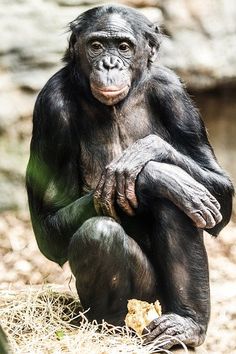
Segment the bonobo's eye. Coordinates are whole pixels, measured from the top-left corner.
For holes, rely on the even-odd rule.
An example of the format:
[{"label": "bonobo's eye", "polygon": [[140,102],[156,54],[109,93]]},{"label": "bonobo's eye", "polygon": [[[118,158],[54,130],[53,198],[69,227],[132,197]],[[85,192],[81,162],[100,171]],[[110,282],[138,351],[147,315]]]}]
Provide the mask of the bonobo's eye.
[{"label": "bonobo's eye", "polygon": [[124,42],[123,42],[119,44],[119,50],[123,52],[126,52],[130,50],[130,45],[128,43]]},{"label": "bonobo's eye", "polygon": [[91,51],[96,55],[100,54],[103,50],[103,46],[102,43],[101,43],[98,41],[94,41],[90,43],[89,46],[90,51]]},{"label": "bonobo's eye", "polygon": [[91,47],[93,50],[97,50],[102,49],[102,44],[100,42],[96,41],[91,43]]},{"label": "bonobo's eye", "polygon": [[125,42],[121,42],[118,46],[118,50],[121,55],[127,58],[130,58],[132,56],[133,50],[134,49],[132,44]]}]

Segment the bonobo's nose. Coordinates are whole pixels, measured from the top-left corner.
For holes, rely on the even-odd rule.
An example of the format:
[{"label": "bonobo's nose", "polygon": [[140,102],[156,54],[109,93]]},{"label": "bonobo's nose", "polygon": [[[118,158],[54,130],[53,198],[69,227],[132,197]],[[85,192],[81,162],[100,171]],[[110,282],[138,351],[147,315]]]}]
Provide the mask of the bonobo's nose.
[{"label": "bonobo's nose", "polygon": [[116,69],[120,69],[122,66],[122,62],[120,58],[113,56],[107,56],[102,59],[102,64],[104,68],[108,70],[116,68]]}]

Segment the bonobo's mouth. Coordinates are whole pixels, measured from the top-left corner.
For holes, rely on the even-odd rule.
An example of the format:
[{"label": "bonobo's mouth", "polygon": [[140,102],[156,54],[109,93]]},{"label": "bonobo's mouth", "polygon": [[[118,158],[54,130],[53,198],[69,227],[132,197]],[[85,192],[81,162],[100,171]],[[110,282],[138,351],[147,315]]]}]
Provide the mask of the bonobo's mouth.
[{"label": "bonobo's mouth", "polygon": [[131,86],[127,84],[124,86],[117,86],[113,85],[109,86],[99,86],[92,84],[91,85],[91,90],[94,97],[102,103],[106,105],[115,105],[126,97],[129,91],[130,87]]},{"label": "bonobo's mouth", "polygon": [[107,98],[112,98],[120,95],[130,89],[128,85],[126,85],[122,87],[113,86],[99,87],[92,85],[91,84],[91,88],[93,92],[96,92],[101,95]]}]

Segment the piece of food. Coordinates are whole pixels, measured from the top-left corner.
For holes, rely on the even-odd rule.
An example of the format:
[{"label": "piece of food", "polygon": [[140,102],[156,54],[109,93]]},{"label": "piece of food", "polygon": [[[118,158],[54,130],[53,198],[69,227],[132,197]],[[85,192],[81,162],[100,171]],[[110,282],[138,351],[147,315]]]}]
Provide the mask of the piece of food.
[{"label": "piece of food", "polygon": [[128,306],[127,304],[128,312],[126,316],[125,321],[125,322],[127,326],[135,330],[137,334],[141,336],[144,328],[151,322],[155,319],[159,317],[161,314],[161,306],[158,300],[153,304],[154,303],[149,303],[145,301],[141,301],[136,299],[130,299],[132,300],[128,300]]}]

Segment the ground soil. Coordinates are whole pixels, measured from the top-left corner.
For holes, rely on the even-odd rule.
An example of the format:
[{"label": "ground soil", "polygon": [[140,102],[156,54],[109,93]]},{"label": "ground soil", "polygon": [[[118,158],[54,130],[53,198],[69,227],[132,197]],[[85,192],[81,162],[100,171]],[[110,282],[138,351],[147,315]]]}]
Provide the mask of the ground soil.
[{"label": "ground soil", "polygon": [[[51,283],[62,284],[69,288],[74,288],[74,281],[71,275],[68,264],[61,268],[57,265],[47,260],[39,251],[36,244],[30,224],[28,212],[4,212],[0,216],[0,289],[21,289],[30,284],[35,285],[46,283]],[[207,353],[216,354],[236,354],[236,223],[231,223],[222,232],[219,238],[215,239],[206,234],[205,241],[209,257],[211,288],[212,314],[205,346]]]}]

